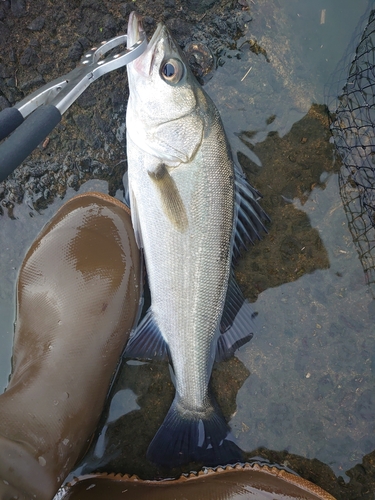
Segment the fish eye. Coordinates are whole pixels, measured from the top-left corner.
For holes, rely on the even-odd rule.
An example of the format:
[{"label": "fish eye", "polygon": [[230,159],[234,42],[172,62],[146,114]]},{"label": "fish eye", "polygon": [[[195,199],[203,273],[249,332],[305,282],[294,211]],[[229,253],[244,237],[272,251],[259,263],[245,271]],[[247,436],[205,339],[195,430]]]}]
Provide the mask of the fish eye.
[{"label": "fish eye", "polygon": [[165,81],[169,83],[176,84],[180,81],[183,76],[184,72],[184,67],[181,61],[176,59],[170,59],[162,64],[161,69],[161,75]]}]

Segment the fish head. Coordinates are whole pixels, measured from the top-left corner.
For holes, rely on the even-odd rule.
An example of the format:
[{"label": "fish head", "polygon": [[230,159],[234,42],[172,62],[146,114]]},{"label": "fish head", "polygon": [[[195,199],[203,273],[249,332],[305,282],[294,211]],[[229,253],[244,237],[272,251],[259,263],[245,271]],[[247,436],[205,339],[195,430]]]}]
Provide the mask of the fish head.
[{"label": "fish head", "polygon": [[[160,23],[142,55],[127,65],[127,69],[130,93],[128,102],[127,121],[127,130],[134,142],[143,144],[143,148],[156,154],[168,165],[175,165],[181,162],[187,163],[195,153],[202,139],[204,116],[203,110],[205,103],[204,92],[191,71],[186,61],[183,53],[164,24]],[[128,32],[128,46],[134,44],[139,38],[139,33],[142,28],[141,19],[136,13],[132,12],[129,17]]]},{"label": "fish head", "polygon": [[[144,107],[148,108],[150,117],[155,118],[155,110],[159,120],[172,120],[188,113],[197,106],[194,89],[197,83],[186,62],[183,54],[165,25],[160,23],[151,39],[145,52],[127,66],[129,82],[130,93],[140,96]],[[139,33],[142,29],[141,18],[133,11],[129,17],[128,34],[128,46],[132,45],[139,37]]]}]

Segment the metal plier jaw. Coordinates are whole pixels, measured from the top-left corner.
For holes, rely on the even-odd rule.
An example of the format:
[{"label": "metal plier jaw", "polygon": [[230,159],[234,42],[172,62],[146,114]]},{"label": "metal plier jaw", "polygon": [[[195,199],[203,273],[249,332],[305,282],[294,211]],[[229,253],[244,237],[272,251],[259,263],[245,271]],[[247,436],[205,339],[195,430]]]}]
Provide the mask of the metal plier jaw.
[{"label": "metal plier jaw", "polygon": [[141,55],[147,46],[147,40],[144,32],[140,32],[140,40],[136,42],[132,47],[103,59],[103,57],[106,53],[115,48],[126,43],[127,39],[127,35],[121,35],[107,41],[102,42],[100,47],[95,47],[85,53],[76,68],[69,73],[56,79],[34,92],[18,103],[13,107],[19,110],[24,118],[41,105],[52,104],[63,114],[83,92],[90,84],[104,74],[119,68],[129,63]]},{"label": "metal plier jaw", "polygon": [[6,108],[0,112],[0,141],[13,132],[9,138],[0,145],[0,181],[4,180],[48,135],[60,121],[63,114],[85,90],[90,84],[104,74],[119,68],[131,62],[142,54],[147,46],[147,39],[144,31],[140,31],[139,40],[130,47],[120,52],[104,57],[108,52],[126,43],[128,35],[121,35],[102,43],[99,47],[95,47],[86,52],[75,69],[45,85],[31,94],[11,108]]}]

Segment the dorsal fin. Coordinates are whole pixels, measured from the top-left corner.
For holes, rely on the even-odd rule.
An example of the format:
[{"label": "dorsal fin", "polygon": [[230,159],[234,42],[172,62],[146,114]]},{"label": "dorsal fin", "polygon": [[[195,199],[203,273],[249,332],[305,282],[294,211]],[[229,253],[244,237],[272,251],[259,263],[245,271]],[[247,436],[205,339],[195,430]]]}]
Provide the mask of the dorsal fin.
[{"label": "dorsal fin", "polygon": [[256,239],[260,240],[262,232],[268,233],[263,221],[270,221],[270,219],[258,202],[261,197],[260,193],[248,183],[245,175],[240,167],[236,163],[234,167],[235,181],[235,215],[233,239],[232,243],[233,247],[232,256],[233,262],[240,256],[242,249],[246,249],[248,243],[253,244]]}]

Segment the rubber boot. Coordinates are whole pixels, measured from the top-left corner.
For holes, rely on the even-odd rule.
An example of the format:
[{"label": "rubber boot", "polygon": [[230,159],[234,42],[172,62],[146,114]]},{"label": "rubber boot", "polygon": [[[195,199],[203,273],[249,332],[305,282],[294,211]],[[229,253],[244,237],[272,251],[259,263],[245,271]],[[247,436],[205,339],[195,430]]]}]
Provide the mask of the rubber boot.
[{"label": "rubber boot", "polygon": [[209,469],[173,480],[146,481],[134,476],[107,474],[94,474],[83,476],[64,488],[59,495],[60,500],[124,500],[174,500],[178,499],[189,500],[236,500],[240,499],[259,500],[336,500],[331,495],[316,485],[300,477],[283,470],[265,465],[251,464],[234,465],[223,468]]},{"label": "rubber boot", "polygon": [[138,313],[141,292],[140,283],[141,268],[140,255],[134,238],[129,212],[126,206],[114,198],[98,193],[88,193],[74,198],[66,203],[43,229],[27,253],[19,274],[17,286],[17,315],[14,342],[11,379],[7,390],[0,397],[0,500],[16,499],[51,500],[64,479],[86,450],[97,424],[116,367]]}]

